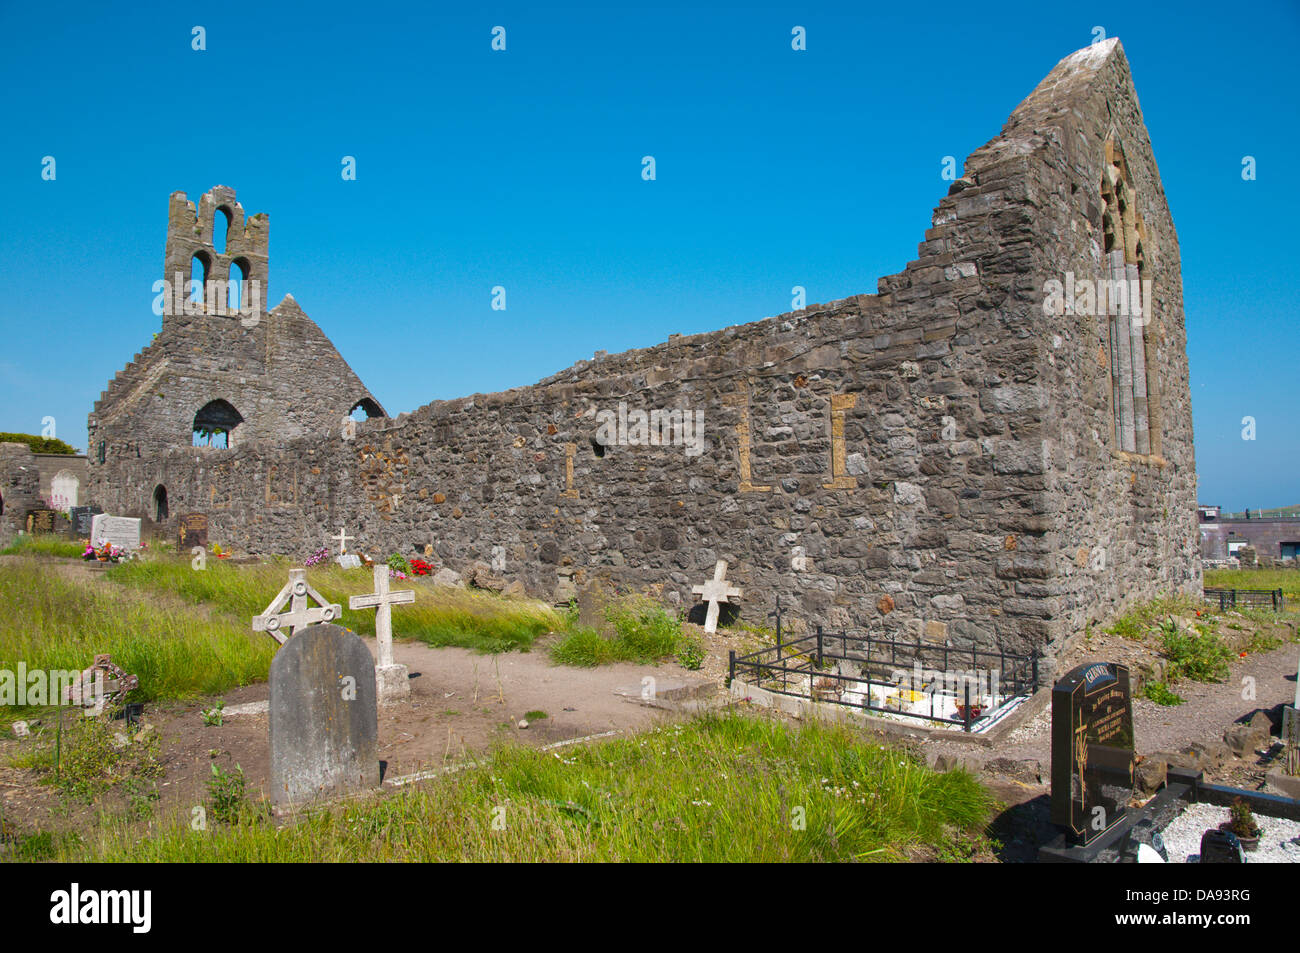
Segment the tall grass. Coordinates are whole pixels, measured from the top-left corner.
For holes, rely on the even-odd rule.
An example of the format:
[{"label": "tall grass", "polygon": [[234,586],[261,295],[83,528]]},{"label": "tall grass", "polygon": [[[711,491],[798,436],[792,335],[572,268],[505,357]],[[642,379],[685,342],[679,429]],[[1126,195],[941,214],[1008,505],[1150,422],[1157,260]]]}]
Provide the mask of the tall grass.
[{"label": "tall grass", "polygon": [[[140,679],[130,699],[140,701],[183,698],[220,691],[266,678],[275,647],[274,641],[224,618],[209,619],[180,612],[161,611],[146,601],[126,598],[73,582],[35,564],[9,565],[0,570],[0,670],[16,671],[20,661],[29,670],[80,670],[90,665],[95,654],[110,653],[114,662]],[[0,706],[0,723],[6,724],[34,710],[29,707]]]},{"label": "tall grass", "polygon": [[1282,590],[1288,603],[1300,602],[1300,569],[1214,569],[1204,571],[1204,585],[1208,588]]},{"label": "tall grass", "polygon": [[981,833],[994,807],[987,792],[966,772],[934,773],[905,754],[877,746],[847,728],[811,723],[795,729],[773,719],[734,714],[702,718],[617,741],[548,753],[514,746],[498,750],[486,764],[393,795],[316,811],[279,830],[251,808],[233,825],[192,832],[184,814],[146,831],[114,823],[62,840],[51,851],[58,859],[142,862],[515,861],[611,861],[708,862],[966,860],[987,845]]},{"label": "tall grass", "polygon": [[85,542],[72,541],[49,535],[32,536],[26,535],[17,538],[8,546],[0,550],[0,555],[49,556],[68,558],[80,558],[85,551]]},{"label": "tall grass", "polygon": [[[435,586],[421,579],[393,580],[393,587],[414,590],[416,602],[396,608],[392,613],[394,638],[419,640],[433,646],[460,646],[488,653],[529,648],[538,637],[563,627],[563,618],[546,604],[464,589]],[[288,561],[249,565],[233,565],[211,558],[202,571],[193,569],[188,560],[164,560],[124,563],[110,570],[107,577],[118,584],[146,591],[174,593],[193,603],[206,603],[248,624],[252,617],[262,612],[287,581]],[[308,568],[307,581],[323,595],[343,608],[342,623],[359,633],[374,634],[375,610],[348,610],[348,596],[372,592],[373,578],[369,571],[344,570],[335,565]]]},{"label": "tall grass", "polygon": [[604,616],[610,633],[604,634],[592,627],[579,626],[570,618],[570,631],[550,649],[552,659],[561,664],[589,667],[620,661],[651,664],[669,656],[679,656],[688,667],[700,667],[695,653],[702,651],[696,643],[682,632],[681,622],[648,599],[629,597],[606,606]]}]

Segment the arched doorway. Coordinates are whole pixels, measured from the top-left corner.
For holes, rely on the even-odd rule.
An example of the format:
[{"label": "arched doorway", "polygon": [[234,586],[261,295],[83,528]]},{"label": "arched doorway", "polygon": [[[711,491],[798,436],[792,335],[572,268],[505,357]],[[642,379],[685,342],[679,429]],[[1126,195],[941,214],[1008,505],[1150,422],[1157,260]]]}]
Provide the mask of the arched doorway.
[{"label": "arched doorway", "polygon": [[163,523],[167,520],[169,515],[167,493],[165,486],[160,483],[155,489],[153,494],[154,514],[154,521],[157,523]]}]

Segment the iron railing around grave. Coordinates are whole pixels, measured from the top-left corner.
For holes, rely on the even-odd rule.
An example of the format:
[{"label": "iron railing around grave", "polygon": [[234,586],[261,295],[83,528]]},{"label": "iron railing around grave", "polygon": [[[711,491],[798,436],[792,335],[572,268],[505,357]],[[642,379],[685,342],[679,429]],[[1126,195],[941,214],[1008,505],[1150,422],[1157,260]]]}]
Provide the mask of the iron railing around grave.
[{"label": "iron railing around grave", "polygon": [[[776,644],[745,655],[729,654],[730,681],[740,678],[755,686],[777,694],[847,705],[854,708],[949,725],[959,725],[968,733],[981,718],[991,717],[1008,701],[1031,694],[1038,686],[1038,656],[988,651],[874,637],[846,632],[826,633],[820,625],[813,634],[783,640],[778,606]],[[929,697],[930,714],[873,704],[871,686],[889,687],[901,669],[908,675],[911,688]],[[990,676],[996,671],[999,698],[987,711],[981,708],[978,689],[972,703],[972,680],[977,683],[980,671]],[[935,699],[944,695],[955,697],[957,718],[935,713]],[[844,700],[846,694],[863,694],[862,703]],[[861,674],[843,674],[846,662]],[[919,685],[913,676],[919,667],[922,679]],[[969,663],[969,671],[958,670]]]},{"label": "iron railing around grave", "polygon": [[1285,598],[1282,589],[1268,590],[1244,589],[1203,588],[1203,594],[1205,601],[1212,604],[1217,603],[1221,612],[1231,608],[1247,607],[1252,608],[1271,608],[1278,613],[1285,610]]}]

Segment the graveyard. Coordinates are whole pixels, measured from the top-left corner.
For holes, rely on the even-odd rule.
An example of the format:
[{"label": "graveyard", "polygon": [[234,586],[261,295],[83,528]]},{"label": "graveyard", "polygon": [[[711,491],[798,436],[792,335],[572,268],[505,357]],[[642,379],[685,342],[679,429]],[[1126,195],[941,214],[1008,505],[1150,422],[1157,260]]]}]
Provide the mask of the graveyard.
[{"label": "graveyard", "polygon": [[[1070,716],[1056,698],[1068,678],[1034,692],[1034,702],[983,732],[957,717],[948,726],[909,716],[914,704],[865,703],[863,694],[812,692],[800,709],[758,703],[756,689],[732,683],[734,659],[778,649],[797,658],[800,635],[702,611],[700,625],[618,596],[559,607],[485,588],[399,572],[358,552],[355,566],[340,551],[303,569],[282,558],[213,558],[197,570],[191,553],[156,537],[117,562],[83,557],[84,543],[57,548],[48,534],[32,534],[0,553],[0,596],[8,618],[38,620],[36,628],[0,627],[0,670],[19,657],[28,671],[82,670],[94,654],[113,674],[102,697],[52,704],[31,685],[4,700],[0,765],[5,856],[21,860],[726,860],[1035,861],[1091,850],[1090,861],[1132,859],[1133,846],[1092,847],[1053,792],[1074,787],[1074,815],[1102,804],[1134,824],[1149,809],[1183,861],[1199,859],[1199,835],[1232,814],[1222,790],[1259,792],[1254,819],[1265,832],[1253,860],[1294,861],[1297,817],[1264,813],[1293,794],[1283,701],[1293,696],[1300,615],[1167,596],[1096,628],[1059,664],[1085,673],[1103,657],[1123,677],[1106,716],[1124,738],[1100,803],[1072,778],[1057,735]],[[644,642],[642,656],[617,662],[566,653],[572,635],[614,644],[629,613],[651,627],[676,628],[682,642]],[[927,699],[970,698],[912,678],[891,686]],[[700,596],[741,598],[704,580]]]},{"label": "graveyard", "polygon": [[[13,325],[39,324],[58,346],[15,327],[4,385],[58,406],[63,425],[27,397],[0,434],[0,860],[36,873],[180,863],[857,863],[982,865],[893,892],[926,908],[978,902],[975,937],[1034,906],[1085,933],[1066,869],[1137,881],[1128,864],[1163,864],[1208,885],[1215,866],[1300,863],[1300,518],[1254,503],[1287,500],[1296,463],[1277,342],[1242,318],[1275,305],[1233,256],[1279,205],[1222,115],[1210,149],[1200,128],[1213,112],[1202,71],[1232,75],[1230,43],[1196,70],[1152,41],[1177,26],[1155,17],[1127,48],[1101,25],[1033,43],[1022,28],[1048,7],[992,31],[987,13],[952,18],[969,41],[908,39],[878,12],[817,13],[812,56],[804,24],[747,48],[769,14],[690,12],[726,38],[706,44],[680,23],[672,56],[636,46],[662,27],[649,13],[593,40],[611,14],[558,12],[466,55],[459,10],[387,32],[438,31],[439,57],[391,57],[416,78],[367,67],[364,24],[330,15],[274,52],[250,32],[227,59],[228,32],[199,26],[167,69],[205,96],[232,77],[261,79],[235,137],[140,142],[150,173],[127,161],[88,207],[83,160],[41,161],[49,211],[27,196],[31,252],[57,290],[45,315],[24,273],[15,284]],[[100,247],[98,312],[76,327],[58,309],[98,291],[69,272],[67,249]],[[1050,904],[1003,890],[1002,870],[1051,864]],[[154,77],[159,65],[118,34],[120,72]],[[355,69],[321,99],[307,56]],[[376,881],[380,917],[356,920],[381,936],[399,903]],[[126,320],[125,285],[150,288],[146,321]],[[895,898],[870,880],[871,940]],[[1279,272],[1275,243],[1256,242],[1252,267]],[[1270,104],[1277,84],[1252,76],[1252,108]],[[636,91],[614,74],[649,57]],[[113,109],[78,109],[88,131]]]}]

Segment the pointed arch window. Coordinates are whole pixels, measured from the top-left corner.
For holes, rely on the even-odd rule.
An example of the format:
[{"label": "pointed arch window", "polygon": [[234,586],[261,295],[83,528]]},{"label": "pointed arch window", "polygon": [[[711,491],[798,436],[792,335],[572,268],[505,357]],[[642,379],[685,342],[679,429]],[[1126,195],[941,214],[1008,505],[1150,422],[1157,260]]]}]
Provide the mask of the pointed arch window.
[{"label": "pointed arch window", "polygon": [[1143,455],[1160,454],[1159,423],[1153,419],[1158,405],[1158,384],[1154,349],[1149,336],[1153,302],[1148,300],[1150,283],[1146,262],[1146,234],[1130,173],[1120,145],[1113,140],[1106,142],[1101,188],[1103,203],[1103,274],[1106,307],[1102,318],[1106,331],[1106,344],[1109,362],[1113,432],[1116,449]]},{"label": "pointed arch window", "polygon": [[233,405],[223,399],[216,399],[207,403],[196,413],[193,423],[193,446],[229,449],[233,444],[233,435],[236,428],[243,422],[243,418]]}]

